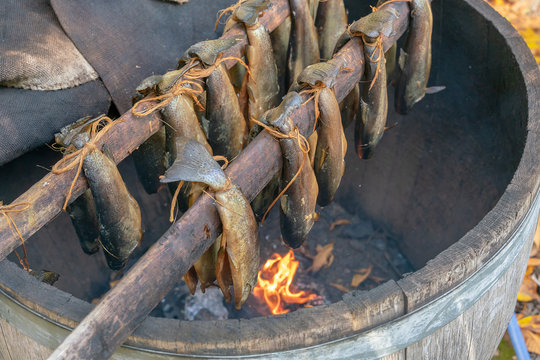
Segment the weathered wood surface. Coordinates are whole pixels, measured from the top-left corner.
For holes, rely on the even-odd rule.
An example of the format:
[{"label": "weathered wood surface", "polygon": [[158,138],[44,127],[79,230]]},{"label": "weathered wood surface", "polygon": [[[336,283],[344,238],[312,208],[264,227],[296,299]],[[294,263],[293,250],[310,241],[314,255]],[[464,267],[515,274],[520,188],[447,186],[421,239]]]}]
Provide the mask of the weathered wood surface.
[{"label": "weathered wood surface", "polygon": [[[32,208],[24,212],[10,214],[21,232],[24,239],[27,239],[52,219],[60,212],[68,190],[75,175],[76,169],[57,175],[50,173],[34,185],[22,195],[12,202],[13,204],[29,202]],[[161,127],[160,118],[157,112],[145,117],[137,117],[128,111],[119,118],[124,121],[117,123],[97,146],[102,146],[104,142],[117,163],[123,160],[143,142]],[[277,27],[288,14],[288,0],[272,0],[272,7],[259,19],[270,31]],[[0,221],[0,261],[21,244],[20,239],[9,227],[5,221]],[[224,38],[234,38],[238,40],[238,44],[228,50],[223,56],[240,56],[247,42],[247,37],[239,24],[225,34]],[[74,200],[88,188],[85,177],[81,175],[75,185],[70,202]]]},{"label": "weathered wood surface", "polygon": [[[98,305],[50,357],[56,359],[67,359],[80,357],[107,358],[128,336],[195,261],[213,241],[220,232],[219,222],[215,208],[209,196],[203,196],[171,228],[137,263],[126,275],[101,301]],[[277,142],[267,133],[263,132],[249,145],[227,169],[227,174],[250,201],[264,187],[281,166],[281,152]],[[336,82],[335,91],[338,101],[342,100],[361,79],[363,73],[364,65],[361,40],[356,38],[348,42],[333,59],[341,69]],[[304,136],[309,136],[314,119],[313,102],[309,102],[297,110],[291,117]],[[383,39],[385,48],[390,47],[404,32],[407,27],[409,10],[406,3],[397,2],[387,6],[393,6],[399,14],[399,20],[395,25],[395,36]],[[305,101],[310,96],[305,94]],[[165,269],[167,276],[162,275]]]}]

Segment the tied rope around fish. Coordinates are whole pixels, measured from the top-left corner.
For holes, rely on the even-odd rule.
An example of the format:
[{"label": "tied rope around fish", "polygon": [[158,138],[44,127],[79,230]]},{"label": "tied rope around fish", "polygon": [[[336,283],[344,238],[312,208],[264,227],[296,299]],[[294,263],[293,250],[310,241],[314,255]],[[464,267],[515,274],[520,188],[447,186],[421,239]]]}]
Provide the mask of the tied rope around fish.
[{"label": "tied rope around fish", "polygon": [[[93,123],[90,133],[90,140],[80,149],[65,156],[52,167],[52,173],[58,175],[71,170],[77,166],[77,171],[70,187],[62,209],[65,211],[67,207],[69,200],[71,197],[74,186],[80,174],[85,157],[91,153],[92,151],[97,149],[97,144],[106,133],[116,124],[124,120],[113,121],[108,116],[102,116]],[[105,124],[101,129],[97,130],[103,121]]]},{"label": "tied rope around fish", "polygon": [[317,84],[299,92],[300,95],[305,94],[313,94],[312,96],[305,101],[302,105],[303,106],[310,102],[313,98],[314,102],[314,111],[315,117],[313,129],[313,133],[316,129],[317,124],[320,114],[319,104],[320,92],[327,86],[322,82],[317,82]]},{"label": "tied rope around fish", "polygon": [[252,118],[251,121],[258,125],[262,127],[269,133],[277,139],[296,139],[298,143],[298,146],[304,155],[299,169],[294,176],[285,187],[273,201],[264,214],[261,220],[261,224],[264,224],[267,215],[271,209],[275,204],[288,189],[297,178],[301,172],[304,166],[306,159],[306,157],[310,150],[309,142],[300,132],[297,126],[295,126],[290,133],[286,134],[261,122],[256,119]]},{"label": "tied rope around fish", "polygon": [[[352,24],[347,27],[346,32],[352,36],[360,36],[365,46],[372,47],[376,49],[368,58],[371,63],[377,63],[376,72],[371,82],[370,86],[368,90],[370,91],[374,85],[380,71],[381,63],[384,57],[383,40],[383,34],[379,34],[374,42],[369,41],[367,37],[364,33],[359,33],[355,34],[350,31]],[[370,6],[373,12],[379,11],[379,10],[386,5],[397,2],[411,2],[411,0],[391,0],[384,3],[377,7],[375,6]],[[376,53],[378,55],[375,61],[374,57]]]},{"label": "tied rope around fish", "polygon": [[[174,98],[183,94],[191,97],[194,103],[203,111],[204,108],[197,98],[205,91],[199,80],[210,76],[217,67],[223,62],[231,60],[235,60],[245,67],[248,73],[251,75],[249,68],[246,63],[239,58],[235,57],[221,57],[221,54],[212,65],[203,69],[200,59],[192,58],[189,64],[186,66],[188,70],[180,76],[175,84],[168,91],[163,94],[156,96],[140,100],[134,104],[130,111],[136,116],[141,117],[146,116],[168,105]],[[147,109],[146,108],[141,111],[137,110],[142,103],[159,101],[157,104]]]},{"label": "tied rope around fish", "polygon": [[14,252],[24,270],[30,273],[30,269],[27,256],[27,252],[24,240],[22,235],[15,222],[9,213],[20,213],[25,211],[30,208],[31,204],[27,202],[5,205],[0,201],[0,214],[2,214],[6,220],[11,231],[19,236],[22,246],[24,255],[24,263],[16,250]]}]

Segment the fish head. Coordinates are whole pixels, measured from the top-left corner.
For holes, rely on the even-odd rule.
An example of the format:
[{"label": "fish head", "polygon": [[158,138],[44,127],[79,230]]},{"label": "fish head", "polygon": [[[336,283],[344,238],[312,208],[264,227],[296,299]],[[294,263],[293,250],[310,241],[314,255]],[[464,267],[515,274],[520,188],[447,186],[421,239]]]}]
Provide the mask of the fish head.
[{"label": "fish head", "polygon": [[302,86],[307,86],[312,87],[316,86],[320,83],[322,83],[329,88],[333,88],[335,84],[337,75],[340,69],[330,61],[328,62],[322,62],[314,64],[307,66],[297,78],[297,83]]},{"label": "fish head", "polygon": [[349,31],[354,35],[364,34],[368,37],[374,39],[382,35],[386,37],[391,37],[397,33],[395,29],[396,21],[399,17],[399,12],[391,7],[384,7],[356,21],[349,27]]},{"label": "fish head", "polygon": [[283,134],[288,134],[294,129],[294,125],[291,119],[291,116],[294,111],[302,105],[303,101],[302,97],[296,92],[292,91],[287,94],[284,98],[279,106],[275,108],[269,110],[264,113],[260,121],[266,124],[271,125],[279,129]]},{"label": "fish head", "polygon": [[233,13],[231,16],[234,20],[245,23],[248,26],[254,26],[258,22],[258,18],[261,12],[265,10],[270,6],[268,0],[247,0],[240,5]]},{"label": "fish head", "polygon": [[61,128],[60,132],[55,134],[55,143],[63,147],[73,146],[78,149],[82,148],[90,138],[90,133],[93,123],[101,118],[105,115],[100,115],[96,117],[89,116],[82,118],[73,123]]},{"label": "fish head", "polygon": [[193,45],[184,52],[181,59],[186,63],[188,63],[190,59],[195,58],[199,59],[205,66],[209,66],[214,64],[220,54],[237,44],[238,40],[234,38],[230,38],[226,39],[221,39],[202,41]]}]

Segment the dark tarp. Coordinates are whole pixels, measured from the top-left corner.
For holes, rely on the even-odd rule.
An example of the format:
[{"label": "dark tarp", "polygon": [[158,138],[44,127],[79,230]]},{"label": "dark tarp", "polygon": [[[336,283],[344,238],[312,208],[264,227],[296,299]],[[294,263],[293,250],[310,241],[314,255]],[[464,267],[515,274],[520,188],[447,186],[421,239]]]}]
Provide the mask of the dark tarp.
[{"label": "dark tarp", "polygon": [[101,81],[93,81],[70,89],[55,91],[38,91],[8,88],[0,88],[0,165],[9,161],[36,147],[52,140],[54,133],[62,127],[82,117],[106,112],[109,107],[109,96]]},{"label": "dark tarp", "polygon": [[193,0],[181,5],[155,0],[97,0],[91,1],[51,0],[54,9],[65,31],[81,52],[98,73],[109,91],[121,114],[131,108],[131,100],[135,89],[142,79],[153,74],[161,74],[176,67],[178,59],[187,48],[198,41],[216,38],[220,33],[214,33],[214,25],[218,11],[236,2],[235,0]]}]

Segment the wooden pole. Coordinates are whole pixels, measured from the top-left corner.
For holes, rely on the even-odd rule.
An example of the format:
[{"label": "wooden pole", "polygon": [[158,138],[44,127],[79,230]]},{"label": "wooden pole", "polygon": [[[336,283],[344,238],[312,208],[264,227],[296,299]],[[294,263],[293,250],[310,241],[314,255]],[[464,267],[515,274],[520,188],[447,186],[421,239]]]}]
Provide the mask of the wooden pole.
[{"label": "wooden pole", "polygon": [[[114,351],[132,332],[212,243],[221,232],[220,223],[213,201],[209,196],[204,195],[166,232],[128,272],[120,282],[104,296],[100,303],[86,316],[80,324],[55,351],[49,359],[105,359],[111,356]],[[253,199],[281,167],[281,152],[278,142],[264,130],[238,157],[226,170],[227,175],[238,185],[249,200]],[[364,71],[364,58],[361,40],[355,38],[348,42],[339,53],[334,56],[334,60],[341,69],[335,88],[337,98],[340,102],[361,79]],[[292,115],[292,119],[305,136],[309,135],[314,122],[313,100],[301,107]],[[387,6],[394,6],[401,16],[395,25],[396,35],[383,41],[386,49],[402,35],[407,27],[409,13],[407,4],[397,2]]]},{"label": "wooden pole", "polygon": [[[30,208],[23,212],[10,214],[20,231],[24,239],[27,239],[60,213],[68,190],[75,175],[76,169],[57,175],[50,173],[34,185],[27,191],[11,203],[30,203]],[[119,163],[162,126],[158,112],[145,117],[136,117],[131,112],[127,112],[119,118],[124,121],[117,123],[97,146],[100,147],[105,143],[112,154],[116,163]],[[289,14],[288,0],[272,0],[272,5],[259,20],[271,31],[276,28]],[[11,229],[6,221],[0,220],[0,260],[4,259],[16,248],[22,244],[16,232]],[[223,56],[242,56],[247,39],[241,25],[237,25],[225,34],[222,38],[234,38],[239,40],[238,44],[228,50]],[[70,202],[72,202],[88,188],[85,177],[81,175],[75,185]],[[147,103],[147,106],[152,106],[152,103]]]}]

